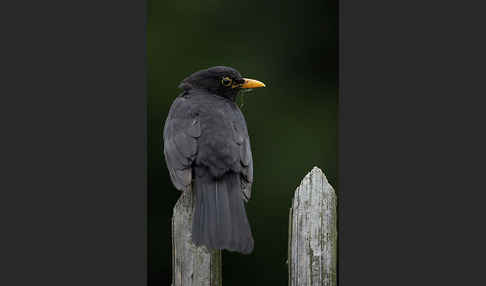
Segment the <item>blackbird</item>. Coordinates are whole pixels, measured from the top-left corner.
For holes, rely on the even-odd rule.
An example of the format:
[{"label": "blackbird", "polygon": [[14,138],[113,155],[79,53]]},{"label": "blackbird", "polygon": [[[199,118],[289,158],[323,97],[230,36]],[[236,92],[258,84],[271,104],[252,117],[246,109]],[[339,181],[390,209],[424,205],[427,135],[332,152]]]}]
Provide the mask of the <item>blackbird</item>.
[{"label": "blackbird", "polygon": [[181,191],[193,191],[195,196],[192,232],[192,240],[195,245],[203,245],[210,249],[225,249],[247,254],[252,252],[254,243],[244,204],[250,197],[253,178],[253,165],[250,141],[244,116],[235,101],[240,91],[265,86],[261,81],[244,78],[233,67],[217,66],[195,72],[183,80],[179,86],[183,91],[172,103],[163,131],[164,155],[173,185]]}]

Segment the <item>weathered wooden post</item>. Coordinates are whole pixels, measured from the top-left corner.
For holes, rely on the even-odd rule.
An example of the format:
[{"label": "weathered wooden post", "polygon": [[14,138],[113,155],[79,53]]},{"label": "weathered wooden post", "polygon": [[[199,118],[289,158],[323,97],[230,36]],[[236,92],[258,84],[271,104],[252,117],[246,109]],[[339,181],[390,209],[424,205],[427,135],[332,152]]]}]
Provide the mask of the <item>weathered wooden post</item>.
[{"label": "weathered wooden post", "polygon": [[336,210],[337,202],[336,196],[334,190],[327,180],[323,172],[319,168],[314,167],[311,172],[307,174],[295,192],[293,201],[289,216],[289,241],[288,252],[289,286],[312,286],[316,285],[337,286],[337,277],[336,273],[337,261],[337,214]]},{"label": "weathered wooden post", "polygon": [[172,243],[173,273],[172,286],[221,286],[221,251],[217,250],[208,251],[207,247],[196,247],[192,242],[191,234],[192,232],[192,223],[194,207],[193,202],[193,192],[190,190],[182,193],[174,208],[172,220]]}]

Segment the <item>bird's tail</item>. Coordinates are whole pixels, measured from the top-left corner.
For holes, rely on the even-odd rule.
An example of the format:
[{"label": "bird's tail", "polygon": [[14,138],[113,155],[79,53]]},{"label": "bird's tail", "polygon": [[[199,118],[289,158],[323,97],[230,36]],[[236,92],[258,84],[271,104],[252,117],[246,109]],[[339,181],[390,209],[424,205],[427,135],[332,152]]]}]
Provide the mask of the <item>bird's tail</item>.
[{"label": "bird's tail", "polygon": [[199,168],[195,168],[195,173],[193,184],[193,190],[195,193],[195,206],[192,229],[192,239],[195,245],[204,245],[211,249],[225,249],[242,253],[247,254],[252,252],[254,243],[249,223],[247,217],[241,191],[240,175],[232,172],[224,174],[220,179],[214,179],[208,174],[197,174],[206,171]]}]

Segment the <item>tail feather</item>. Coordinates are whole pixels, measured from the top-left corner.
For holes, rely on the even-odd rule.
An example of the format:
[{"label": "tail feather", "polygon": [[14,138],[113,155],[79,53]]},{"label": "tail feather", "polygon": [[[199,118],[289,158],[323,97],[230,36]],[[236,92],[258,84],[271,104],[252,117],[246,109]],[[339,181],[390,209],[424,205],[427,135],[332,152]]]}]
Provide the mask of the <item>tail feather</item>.
[{"label": "tail feather", "polygon": [[247,254],[253,250],[253,240],[250,226],[247,218],[243,199],[241,193],[241,187],[239,174],[234,173],[228,173],[216,180],[208,176],[195,176],[194,181],[195,203],[195,207],[192,230],[192,236],[193,242],[197,245],[204,245],[211,249],[226,249],[231,251],[235,251]]}]

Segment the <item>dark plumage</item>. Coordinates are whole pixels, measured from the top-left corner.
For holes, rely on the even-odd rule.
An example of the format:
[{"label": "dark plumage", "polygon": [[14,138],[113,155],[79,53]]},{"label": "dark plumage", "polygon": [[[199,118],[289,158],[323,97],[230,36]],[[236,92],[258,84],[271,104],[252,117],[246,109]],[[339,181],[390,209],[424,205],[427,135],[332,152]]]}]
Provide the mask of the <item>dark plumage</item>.
[{"label": "dark plumage", "polygon": [[225,249],[249,254],[253,249],[253,238],[243,202],[250,198],[253,176],[253,166],[250,141],[244,116],[234,101],[241,88],[252,88],[264,86],[261,82],[243,78],[239,72],[229,67],[218,66],[196,72],[182,81],[179,87],[185,91],[175,99],[170,109],[164,128],[164,153],[171,179],[175,187],[182,191],[191,191],[190,186],[195,194],[195,206],[192,233],[192,240],[197,245],[204,245],[211,249]]}]

